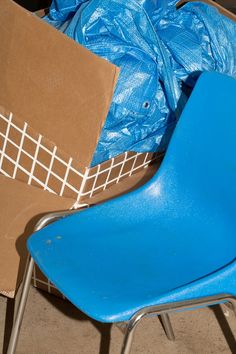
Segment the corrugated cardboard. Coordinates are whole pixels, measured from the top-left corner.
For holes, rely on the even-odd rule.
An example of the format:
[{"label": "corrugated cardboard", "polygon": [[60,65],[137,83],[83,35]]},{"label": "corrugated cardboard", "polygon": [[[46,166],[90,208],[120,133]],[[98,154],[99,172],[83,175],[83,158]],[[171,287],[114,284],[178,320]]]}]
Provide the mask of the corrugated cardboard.
[{"label": "corrugated cardboard", "polygon": [[69,155],[77,161],[81,170],[90,165],[102,127],[105,121],[111,101],[119,70],[116,66],[93,54],[31,13],[9,0],[0,0],[0,41],[1,45],[0,58],[0,75],[1,79],[0,92],[0,104],[28,123],[33,128],[52,141]]},{"label": "corrugated cardboard", "polygon": [[[17,244],[21,241],[23,251],[26,236],[32,231],[32,226],[23,234],[23,227],[29,223],[33,216],[43,212],[71,207],[88,199],[146,167],[153,159],[153,154],[126,153],[92,169],[89,168],[101,130],[108,112],[119,71],[117,67],[91,53],[10,0],[0,0],[0,41],[1,45],[0,58],[0,75],[1,79],[0,94],[0,173],[6,177],[0,177],[1,206],[2,214],[1,218],[0,249],[1,254],[0,293],[13,297],[22,276],[22,267],[18,265],[20,257]],[[6,236],[10,224],[11,236],[10,241]],[[22,264],[24,259],[24,252],[21,252]]]},{"label": "corrugated cardboard", "polygon": [[1,198],[0,202],[1,206],[0,221],[1,228],[0,239],[0,293],[9,297],[13,297],[21,279],[25,265],[26,257],[26,250],[25,243],[27,238],[32,232],[35,224],[43,214],[51,211],[68,209],[74,202],[68,198],[59,198],[51,193],[45,192],[35,187],[29,186],[26,184],[0,175],[0,192]]},{"label": "corrugated cardboard", "polygon": [[[13,297],[21,278],[26,249],[24,240],[32,231],[33,222],[38,214],[54,210],[70,208],[78,198],[84,171],[91,162],[103,124],[107,115],[118,75],[119,69],[108,62],[94,55],[42,21],[33,14],[25,10],[10,0],[0,0],[0,75],[1,79],[0,92],[0,172],[11,179],[0,176],[1,213],[0,222],[1,227],[0,240],[0,293]],[[58,197],[66,195],[67,199]]]},{"label": "corrugated cardboard", "polygon": [[[144,154],[127,152],[93,168],[90,165],[111,101],[119,71],[117,67],[98,57],[45,23],[34,15],[23,9],[10,0],[0,0],[0,75],[1,79],[0,92],[0,171],[5,177],[0,175],[0,204],[2,212],[0,218],[0,294],[13,297],[22,277],[25,258],[25,239],[32,231],[33,224],[37,215],[51,211],[78,207],[81,203],[96,204],[132,189],[143,183],[152,176],[160,164],[161,156],[149,153]],[[50,291],[53,287],[46,278],[38,279],[37,269],[34,274],[34,283]]]}]

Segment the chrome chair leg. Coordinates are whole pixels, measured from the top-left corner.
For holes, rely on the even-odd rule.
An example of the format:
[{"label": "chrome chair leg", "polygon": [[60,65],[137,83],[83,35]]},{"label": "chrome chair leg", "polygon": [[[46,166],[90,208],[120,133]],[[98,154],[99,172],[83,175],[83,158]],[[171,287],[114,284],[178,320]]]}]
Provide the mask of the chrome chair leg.
[{"label": "chrome chair leg", "polygon": [[173,331],[169,320],[168,313],[177,311],[181,309],[191,309],[219,304],[219,303],[228,302],[235,306],[236,301],[236,297],[226,294],[217,295],[190,300],[187,300],[180,302],[150,306],[142,309],[135,314],[133,316],[130,320],[127,325],[122,347],[121,354],[130,354],[134,333],[135,328],[142,318],[147,317],[151,315],[156,315],[161,316],[162,320],[168,320],[164,323],[168,326],[166,326],[170,332],[167,333],[171,336],[175,334],[171,330]]},{"label": "chrome chair leg", "polygon": [[127,328],[124,337],[121,353],[122,354],[130,354],[131,350],[131,348],[133,340],[135,327],[129,326],[129,324],[128,323]]},{"label": "chrome chair leg", "polygon": [[25,308],[28,295],[31,283],[32,274],[33,272],[34,262],[32,258],[30,258],[28,262],[28,264],[24,279],[23,284],[22,292],[19,305],[18,307],[16,316],[11,335],[7,352],[7,354],[14,354],[16,349],[17,342],[22,321]]},{"label": "chrome chair leg", "polygon": [[140,321],[144,316],[146,314],[142,313],[139,315],[140,314],[135,314],[130,320],[127,325],[123,341],[122,347],[121,354],[130,354],[133,340],[134,334],[135,329]]},{"label": "chrome chair leg", "polygon": [[226,308],[234,312],[235,317],[236,315],[236,301],[234,301],[233,299],[231,300],[228,302],[227,302],[224,304]]},{"label": "chrome chair leg", "polygon": [[234,300],[233,299],[230,303],[232,307],[232,309],[234,313],[235,317],[236,315],[236,301]]},{"label": "chrome chair leg", "polygon": [[175,339],[175,337],[173,329],[168,313],[164,313],[160,315],[161,321],[167,337],[170,341],[174,341]]},{"label": "chrome chair leg", "polygon": [[[125,333],[122,347],[121,354],[130,354],[131,350],[131,348],[134,336],[135,329],[142,318],[145,317],[146,313],[144,312],[139,314],[141,315],[134,315],[134,317],[128,322]],[[173,341],[175,338],[172,326],[170,321],[169,314],[165,313],[160,314],[160,315],[162,322],[164,328],[168,339]]]}]

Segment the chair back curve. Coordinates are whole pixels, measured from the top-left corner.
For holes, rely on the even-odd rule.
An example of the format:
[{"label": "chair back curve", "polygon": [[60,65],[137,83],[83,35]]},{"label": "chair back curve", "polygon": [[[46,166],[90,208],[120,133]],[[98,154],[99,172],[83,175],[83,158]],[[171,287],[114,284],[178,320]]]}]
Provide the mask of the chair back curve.
[{"label": "chair back curve", "polygon": [[200,77],[184,109],[173,135],[161,167],[157,173],[149,183],[143,187],[149,191],[157,189],[155,194],[160,194],[160,188],[167,193],[179,194],[182,200],[186,194],[191,194],[193,198],[203,198],[205,203],[209,205],[222,206],[226,213],[236,216],[236,80],[224,75],[216,73],[204,73]]}]

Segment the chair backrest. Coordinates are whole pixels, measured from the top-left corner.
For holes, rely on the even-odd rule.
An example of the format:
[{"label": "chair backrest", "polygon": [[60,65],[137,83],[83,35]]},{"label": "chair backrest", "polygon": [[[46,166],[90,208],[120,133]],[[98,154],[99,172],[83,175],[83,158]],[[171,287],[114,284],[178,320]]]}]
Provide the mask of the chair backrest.
[{"label": "chair backrest", "polygon": [[[163,291],[191,282],[224,267],[235,259],[236,239],[235,235],[236,225],[235,211],[236,206],[236,118],[236,81],[228,77],[214,73],[206,73],[201,76],[181,116],[160,169],[150,181],[139,189],[97,206],[90,208],[63,221],[64,228],[72,228],[78,220],[80,230],[91,224],[103,234],[108,235],[116,248],[116,243],[124,245],[130,252],[131,248],[140,257],[148,255],[156,265],[159,271]],[[100,247],[107,242],[107,238],[98,237]],[[56,227],[61,227],[60,221]]]},{"label": "chair backrest", "polygon": [[[180,274],[185,274],[184,282],[202,276],[226,265],[235,259],[236,239],[236,103],[236,80],[216,73],[206,73],[201,75],[183,112],[177,125],[160,169],[156,174],[137,194],[137,198],[132,204],[138,204],[139,199],[142,208],[141,219],[143,214],[149,215],[150,227],[146,234],[151,235],[152,230],[163,230],[163,234],[159,231],[152,233],[153,244],[157,243],[163,251],[163,263],[165,265],[166,249],[172,249],[171,261],[180,269]],[[182,266],[179,259],[183,259]]]},{"label": "chair backrest", "polygon": [[236,80],[224,75],[216,73],[204,73],[200,77],[187,104],[184,109],[177,126],[170,144],[162,166],[152,182],[163,181],[163,188],[170,189],[183,197],[190,192],[192,197],[204,198],[207,203],[216,206],[222,206],[229,215],[236,215]]}]

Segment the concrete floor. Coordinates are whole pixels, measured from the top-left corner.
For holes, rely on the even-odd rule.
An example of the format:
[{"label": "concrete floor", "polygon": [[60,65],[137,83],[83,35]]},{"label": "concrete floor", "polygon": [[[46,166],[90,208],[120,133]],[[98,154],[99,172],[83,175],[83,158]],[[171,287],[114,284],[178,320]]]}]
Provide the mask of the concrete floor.
[{"label": "concrete floor", "polygon": [[[19,342],[17,354],[118,354],[122,343],[123,335],[118,327],[112,326],[110,335],[110,326],[106,324],[100,324],[89,319],[69,303],[50,295],[41,292],[32,288],[30,294]],[[220,353],[225,354],[236,353],[236,343],[233,334],[236,333],[236,321],[233,312],[224,308],[225,315],[220,307],[218,306],[213,309],[204,309],[175,314],[171,316],[173,326],[175,331],[176,341],[172,342],[168,341],[157,318],[147,319],[140,323],[137,329],[132,349],[132,354],[153,354],[157,353],[164,354],[216,354]],[[0,333],[3,334],[6,299],[0,298]],[[1,335],[0,344],[0,348],[2,348],[3,340]]]}]

